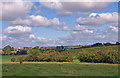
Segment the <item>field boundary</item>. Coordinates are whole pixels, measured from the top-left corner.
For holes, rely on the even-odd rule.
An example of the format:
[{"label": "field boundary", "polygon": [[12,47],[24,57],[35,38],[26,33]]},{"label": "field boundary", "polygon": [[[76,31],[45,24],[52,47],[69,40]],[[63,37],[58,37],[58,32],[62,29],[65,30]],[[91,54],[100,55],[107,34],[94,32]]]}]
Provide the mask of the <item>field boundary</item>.
[{"label": "field boundary", "polygon": [[[104,63],[88,63],[84,62],[80,63],[66,62],[23,62],[23,64],[34,64],[32,63],[39,64],[88,64],[101,65],[118,65],[120,64],[116,64]],[[19,62],[3,62],[5,63],[1,63],[4,64],[19,64]]]}]

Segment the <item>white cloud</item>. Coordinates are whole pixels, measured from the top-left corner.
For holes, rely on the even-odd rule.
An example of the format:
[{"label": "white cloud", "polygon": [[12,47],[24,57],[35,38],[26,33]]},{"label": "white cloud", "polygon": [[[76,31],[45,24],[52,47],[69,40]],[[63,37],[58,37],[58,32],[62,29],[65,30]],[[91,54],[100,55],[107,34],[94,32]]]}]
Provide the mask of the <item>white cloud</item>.
[{"label": "white cloud", "polygon": [[16,25],[20,24],[18,25],[25,25],[38,26],[53,26],[60,25],[60,22],[58,18],[48,19],[45,17],[39,15],[35,16],[36,15],[32,15],[27,18],[23,19],[21,19],[19,17],[19,19],[12,21],[12,24]]},{"label": "white cloud", "polygon": [[38,42],[47,43],[50,41],[51,41],[51,39],[39,37],[37,37]]},{"label": "white cloud", "polygon": [[0,41],[2,41],[6,40],[7,36],[0,36]]},{"label": "white cloud", "polygon": [[56,18],[56,17],[52,19],[49,19],[45,17],[38,15],[34,16],[36,15],[32,15],[28,17],[23,19],[19,18],[13,21],[11,21],[11,24],[16,25],[26,25],[40,27],[41,26],[45,27],[49,27],[59,30],[64,30],[66,31],[71,30],[66,26],[65,22],[60,22],[59,18]]},{"label": "white cloud", "polygon": [[52,46],[49,44],[55,45],[54,42],[54,40],[48,38],[38,37],[34,36],[36,35],[31,34],[26,36],[22,35],[23,36],[18,35],[19,37],[10,36],[0,37],[1,40],[2,38],[2,44],[3,46],[10,45],[16,47],[29,47],[33,46],[31,47],[38,46]]},{"label": "white cloud", "polygon": [[75,31],[71,32],[71,34],[69,36],[61,37],[59,41],[59,44],[64,45],[79,45],[80,43],[80,45],[92,43],[101,42],[117,42],[118,40],[118,35],[117,31],[118,33],[118,28],[115,26],[108,26],[107,29],[102,30],[92,29],[88,29],[83,26],[77,25],[76,28],[81,28],[82,26],[83,30],[79,31]]},{"label": "white cloud", "polygon": [[81,17],[76,20],[77,23],[81,25],[87,25],[90,26],[88,25],[93,26],[98,26],[102,25],[107,24],[117,25],[118,23],[118,13],[116,12],[112,12],[114,13],[92,13],[88,16],[90,17]]},{"label": "white cloud", "polygon": [[3,34],[14,36],[16,36],[23,35],[21,36],[25,35],[30,34],[31,30],[31,27],[26,27],[28,26],[22,27],[24,26],[17,26],[13,27],[15,26],[11,26],[3,30]]},{"label": "white cloud", "polygon": [[36,38],[34,34],[30,34],[29,37],[31,39],[35,39]]},{"label": "white cloud", "polygon": [[96,38],[98,38],[102,39],[103,37],[103,39],[107,36],[105,35],[96,35]]},{"label": "white cloud", "polygon": [[86,29],[85,32],[88,33],[95,33],[93,32],[95,31],[91,30]]},{"label": "white cloud", "polygon": [[16,27],[11,26],[5,29],[4,30],[4,34],[3,32],[4,36],[0,37],[0,40],[2,40],[2,44],[3,46],[10,45],[16,47],[25,47],[38,46],[36,45],[41,46],[49,46],[51,43],[51,45],[55,45],[55,44],[54,40],[50,39],[51,38],[38,37],[33,34],[31,34],[31,28],[26,26],[25,27],[21,26],[14,26]]},{"label": "white cloud", "polygon": [[117,2],[119,0],[38,0],[41,2],[59,2],[57,1],[64,2],[115,2],[116,1]]},{"label": "white cloud", "polygon": [[[62,37],[57,40],[53,40],[49,38],[39,37],[35,36],[34,34],[30,34],[30,33],[25,36],[24,35],[25,33],[21,35],[18,34],[16,35],[20,37],[18,37],[5,34],[6,36],[3,37],[3,45],[5,45],[9,44],[16,47],[31,46],[49,46],[64,45],[77,45],[81,44],[80,45],[92,43],[101,42],[116,42],[118,39],[118,33],[116,32],[117,28],[116,26],[108,26],[108,28],[104,30],[99,30],[99,31],[96,29],[87,29],[87,28],[83,26],[78,25],[74,28],[84,28],[80,30],[82,31],[72,31],[70,35],[63,37]],[[20,28],[19,30],[21,30]],[[29,30],[28,28],[27,30]]]},{"label": "white cloud", "polygon": [[54,2],[49,2],[51,1],[45,2],[41,2],[41,0],[40,0],[40,4],[41,4],[46,7],[49,8],[53,9],[57,11],[59,15],[70,15],[74,12],[75,12],[87,13],[93,10],[98,10],[103,9],[110,3],[108,2],[60,2],[57,0]]},{"label": "white cloud", "polygon": [[108,27],[112,30],[111,31],[119,33],[118,32],[118,27],[112,26],[110,26]]},{"label": "white cloud", "polygon": [[76,30],[84,30],[86,28],[84,26],[78,25],[76,26]]},{"label": "white cloud", "polygon": [[34,3],[28,2],[22,2],[24,1],[20,0],[19,1],[18,3],[17,0],[12,1],[14,2],[4,2],[0,3],[0,8],[2,8],[2,12],[1,13],[3,14],[0,14],[0,18],[2,17],[2,19],[1,18],[0,20],[6,20],[9,21],[20,17],[24,17],[28,15],[26,14],[29,13],[31,8],[32,8],[33,4]]},{"label": "white cloud", "polygon": [[60,25],[59,19],[58,18],[48,19],[46,17],[38,16],[40,15],[36,16],[33,15],[31,16],[30,17],[32,21],[31,24],[32,22],[32,26],[53,26]]},{"label": "white cloud", "polygon": [[29,37],[33,42],[44,43],[46,44],[52,41],[54,40],[42,37],[37,37],[33,34],[30,34]]}]

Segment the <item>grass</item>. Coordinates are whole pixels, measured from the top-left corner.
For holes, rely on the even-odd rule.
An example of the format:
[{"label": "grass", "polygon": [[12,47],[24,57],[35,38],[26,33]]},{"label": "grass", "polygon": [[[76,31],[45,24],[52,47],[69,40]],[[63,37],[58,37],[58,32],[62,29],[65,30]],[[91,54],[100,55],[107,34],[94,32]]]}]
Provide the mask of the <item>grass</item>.
[{"label": "grass", "polygon": [[45,63],[47,62],[43,63],[45,62],[40,63],[36,62],[37,63],[25,63],[21,65],[19,63],[15,63],[3,64],[3,71],[2,69],[3,76],[117,76],[118,74],[118,65],[110,64],[98,64],[82,63],[52,63],[54,62],[50,63],[52,62],[48,63],[50,62]]},{"label": "grass", "polygon": [[[11,62],[11,58],[14,57],[17,59],[20,56],[2,56],[2,75],[5,76],[117,76],[118,74],[118,65],[116,64],[109,64],[99,63],[101,64],[95,63],[83,63],[79,62],[79,60],[75,59],[74,58],[73,63],[67,62],[68,63],[62,62],[25,62],[21,65],[20,66],[19,62],[14,62],[16,63]],[[80,52],[82,52],[82,49],[75,49],[71,50],[63,51],[64,52],[72,52],[74,56],[75,55]],[[94,47],[90,48],[82,48],[85,50],[91,51],[95,51],[103,48],[101,47]],[[105,48],[111,48],[115,50],[118,50],[118,46],[108,46]]]},{"label": "grass", "polygon": [[5,55],[7,56],[2,56],[2,63],[7,62],[11,62],[11,58],[15,57],[16,59],[17,60],[19,56],[17,55]]},{"label": "grass", "polygon": [[[102,46],[100,47],[94,47],[86,48],[76,49],[61,51],[64,52],[70,52],[74,54],[72,55],[75,55],[80,52],[82,52],[82,50],[90,51],[94,52],[102,49],[104,47]],[[110,49],[117,50],[118,52],[118,47],[120,46],[117,45],[113,45],[115,46],[106,46],[105,45],[106,49]]]}]

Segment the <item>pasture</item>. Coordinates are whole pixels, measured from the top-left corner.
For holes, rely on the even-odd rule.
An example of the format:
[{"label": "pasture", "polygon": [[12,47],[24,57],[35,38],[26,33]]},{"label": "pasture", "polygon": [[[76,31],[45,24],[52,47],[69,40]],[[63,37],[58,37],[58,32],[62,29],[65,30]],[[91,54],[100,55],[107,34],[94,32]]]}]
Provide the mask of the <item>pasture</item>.
[{"label": "pasture", "polygon": [[7,62],[11,62],[11,58],[14,58],[12,57],[16,58],[16,61],[18,59],[19,55],[5,55],[7,56],[2,56],[2,63]]},{"label": "pasture", "polygon": [[[15,56],[11,55],[13,56],[2,56],[2,75],[5,76],[117,76],[118,74],[118,64],[114,64],[100,63],[91,63],[77,62],[72,61],[74,62],[23,62],[22,66],[21,64],[20,66],[19,62],[11,62],[11,58],[14,57],[15,57],[17,60],[19,56]],[[98,50],[102,49],[102,47],[94,47],[90,48],[76,49],[64,51],[62,52],[68,52],[68,51],[72,53],[74,54],[72,55],[76,55],[78,52],[82,52],[83,49],[87,51],[92,51],[94,52]],[[109,49],[109,48],[116,51],[118,50],[118,46],[109,46],[105,48],[108,49]]]},{"label": "pasture", "polygon": [[107,50],[108,49],[112,49],[116,51],[118,51],[118,49],[120,46],[116,45],[114,46],[108,46],[104,47],[104,46],[99,47],[101,46],[96,47],[84,48],[78,49],[66,50],[61,52],[70,52],[74,54],[75,55],[80,52],[82,52],[82,50],[90,51],[95,52],[104,48]]},{"label": "pasture", "polygon": [[2,69],[3,76],[117,76],[118,74],[118,65],[116,64],[96,64],[92,63],[94,64],[90,63],[61,63],[57,62],[59,63],[53,62],[34,62],[29,63],[25,62],[27,63],[23,62],[25,63],[21,65],[18,63],[7,63],[3,64],[2,68],[3,70]]}]

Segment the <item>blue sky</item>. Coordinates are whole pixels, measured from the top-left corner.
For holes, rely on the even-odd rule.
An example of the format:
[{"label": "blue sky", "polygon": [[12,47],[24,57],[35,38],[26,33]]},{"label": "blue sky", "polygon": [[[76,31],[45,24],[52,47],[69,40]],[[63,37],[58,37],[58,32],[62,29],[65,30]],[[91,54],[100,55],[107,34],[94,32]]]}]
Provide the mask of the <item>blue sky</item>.
[{"label": "blue sky", "polygon": [[[2,17],[3,15],[2,21],[3,25],[2,26],[4,40],[2,37],[3,41],[3,46],[8,45],[8,44],[15,47],[35,46],[38,45],[43,46],[47,46],[66,45],[75,45],[79,44],[84,45],[91,44],[95,42],[107,42],[105,41],[112,42],[116,42],[117,40],[117,26],[116,21],[118,9],[118,4],[117,2],[105,3],[106,2],[100,3],[101,2],[96,3],[92,3],[92,5],[89,5],[89,6],[83,3],[72,3],[74,4],[68,3],[63,3],[59,2],[54,4],[55,3],[51,3],[33,2],[26,3],[24,2],[18,3],[18,2],[10,4],[8,1],[8,3],[4,4],[3,2],[3,12]],[[4,7],[10,8],[8,7],[10,6],[12,7],[10,11],[9,9],[8,12]],[[112,39],[110,39],[110,35],[109,34],[110,32],[112,36],[114,34],[115,37]],[[20,39],[25,39],[23,42],[15,44],[17,42],[22,40]],[[19,7],[18,9],[20,12],[17,11],[13,5]],[[31,42],[33,43],[28,44],[27,45],[27,41]],[[20,9],[24,7],[24,10]],[[23,4],[22,6],[18,4]],[[78,30],[79,31],[74,31],[74,30]],[[55,4],[54,5],[54,6],[51,5]],[[61,4],[60,5],[60,6],[57,5]],[[12,42],[10,41],[11,39],[12,41]],[[10,5],[8,6],[9,3]],[[26,7],[24,6],[27,5]],[[95,6],[98,5],[100,6]],[[11,25],[11,29],[10,27]]]}]

